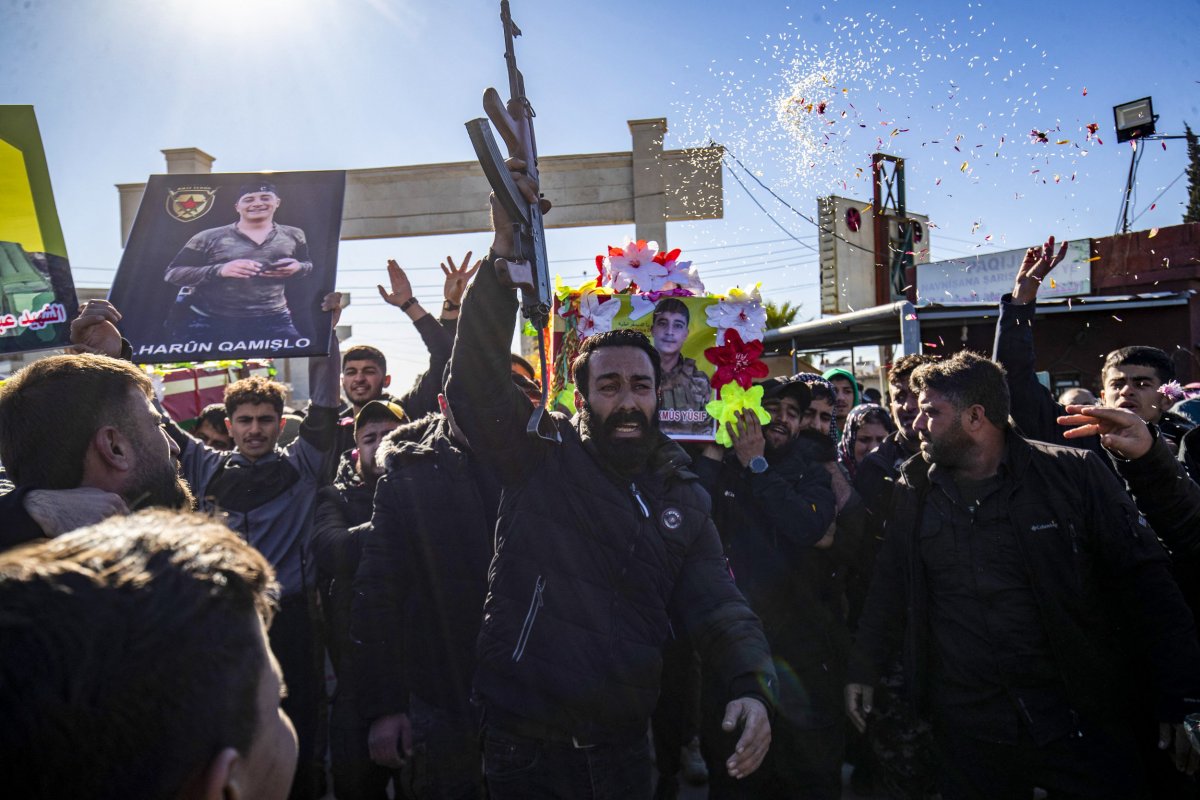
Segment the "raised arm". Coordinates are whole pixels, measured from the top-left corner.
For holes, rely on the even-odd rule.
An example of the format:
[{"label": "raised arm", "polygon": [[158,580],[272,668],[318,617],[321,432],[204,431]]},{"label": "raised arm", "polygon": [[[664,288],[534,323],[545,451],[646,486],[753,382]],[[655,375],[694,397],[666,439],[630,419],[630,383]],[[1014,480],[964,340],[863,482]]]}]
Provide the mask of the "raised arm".
[{"label": "raised arm", "polygon": [[1119,476],[1124,479],[1139,512],[1144,515],[1175,559],[1200,559],[1200,486],[1195,483],[1162,438],[1158,437],[1140,417],[1129,410],[1088,406],[1067,406],[1068,415],[1059,418],[1060,425],[1071,426],[1063,435],[1069,439],[1088,436],[1099,439],[1110,454]]},{"label": "raised arm", "polygon": [[[524,480],[545,444],[526,435],[526,426],[532,412],[532,404],[511,382],[510,350],[518,307],[516,291],[500,285],[493,262],[494,257],[511,257],[513,248],[511,224],[501,207],[493,201],[492,212],[495,237],[491,252],[465,295],[446,388],[446,394],[457,425],[462,429],[473,453],[491,468],[504,485],[514,485]],[[514,179],[530,203],[538,202],[537,185],[520,172],[524,165],[510,160]]]},{"label": "raised arm", "polygon": [[1004,367],[1011,398],[1011,415],[1024,435],[1035,440],[1093,449],[1087,442],[1065,440],[1056,420],[1063,410],[1037,378],[1032,326],[1036,311],[1036,301],[1039,288],[1050,272],[1066,255],[1067,244],[1063,242],[1056,255],[1054,248],[1055,241],[1052,235],[1043,246],[1028,249],[1017,276],[1012,293],[1003,297],[1000,304],[992,358]]},{"label": "raised arm", "polygon": [[430,356],[428,368],[418,376],[410,389],[397,399],[410,419],[416,419],[438,411],[437,396],[442,392],[445,369],[450,359],[462,300],[468,283],[482,262],[478,261],[470,267],[472,253],[468,251],[460,266],[456,266],[453,257],[448,257],[440,266],[446,278],[443,291],[444,300],[440,318],[436,319],[422,308],[414,298],[410,282],[401,268],[393,261],[389,261],[388,269],[391,292],[378,285],[382,299],[389,304],[402,308],[412,321]]},{"label": "raised arm", "polygon": [[321,310],[334,312],[329,337],[329,353],[325,356],[310,357],[308,361],[310,400],[308,411],[301,425],[298,438],[284,450],[301,470],[312,475],[322,475],[328,459],[336,459],[338,454],[333,452],[336,441],[336,431],[340,393],[340,376],[341,362],[339,342],[334,330],[340,317],[340,292],[331,292],[323,298]]}]

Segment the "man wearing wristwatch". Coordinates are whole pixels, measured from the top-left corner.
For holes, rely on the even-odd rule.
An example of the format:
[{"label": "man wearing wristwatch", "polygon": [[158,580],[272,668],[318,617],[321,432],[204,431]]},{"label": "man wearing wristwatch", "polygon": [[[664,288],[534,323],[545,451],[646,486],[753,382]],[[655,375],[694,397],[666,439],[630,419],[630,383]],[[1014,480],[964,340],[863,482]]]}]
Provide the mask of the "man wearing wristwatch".
[{"label": "man wearing wristwatch", "polygon": [[[809,459],[799,440],[801,420],[812,396],[806,383],[786,378],[773,378],[763,382],[763,406],[772,417],[764,426],[750,413],[728,427],[733,446],[728,452],[715,443],[707,446],[694,468],[713,500],[713,515],[738,587],[762,621],[780,678],[778,711],[774,728],[774,743],[759,771],[734,785],[722,771],[711,766],[723,749],[722,732],[709,724],[702,726],[702,749],[710,765],[710,797],[778,797],[839,798],[843,748],[841,682],[844,659],[836,632],[840,623],[814,588],[825,583],[809,572],[819,568],[815,548],[835,518],[835,499],[828,471]],[[706,677],[702,691],[701,719],[710,722],[717,695]]]}]

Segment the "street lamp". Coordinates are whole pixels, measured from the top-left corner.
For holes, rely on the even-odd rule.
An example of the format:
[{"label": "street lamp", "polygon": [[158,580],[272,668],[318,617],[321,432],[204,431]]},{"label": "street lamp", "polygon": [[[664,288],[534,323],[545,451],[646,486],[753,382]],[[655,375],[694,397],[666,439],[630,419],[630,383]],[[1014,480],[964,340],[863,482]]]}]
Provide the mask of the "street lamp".
[{"label": "street lamp", "polygon": [[1118,143],[1126,142],[1136,138],[1143,138],[1155,134],[1155,123],[1157,116],[1153,113],[1152,98],[1146,97],[1141,99],[1115,106],[1113,110]]},{"label": "street lamp", "polygon": [[1154,113],[1151,96],[1113,107],[1114,120],[1118,143],[1130,141],[1132,149],[1130,166],[1122,202],[1119,228],[1122,233],[1128,233],[1130,225],[1129,216],[1132,193],[1136,180],[1136,173],[1143,151],[1138,146],[1140,140],[1151,138],[1174,138],[1155,136],[1155,124],[1157,117]]}]

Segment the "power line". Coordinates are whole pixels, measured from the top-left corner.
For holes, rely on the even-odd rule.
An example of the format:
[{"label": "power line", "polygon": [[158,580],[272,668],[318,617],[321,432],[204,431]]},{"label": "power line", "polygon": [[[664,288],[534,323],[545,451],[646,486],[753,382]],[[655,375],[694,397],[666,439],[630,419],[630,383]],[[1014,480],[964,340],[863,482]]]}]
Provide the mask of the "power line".
[{"label": "power line", "polygon": [[1186,175],[1187,169],[1186,168],[1169,184],[1140,212],[1130,221],[1131,224],[1135,222],[1151,208],[1156,204],[1159,199],[1177,183],[1180,179]]},{"label": "power line", "polygon": [[733,169],[729,169],[730,174],[735,180],[751,200],[777,227],[795,241],[811,249],[815,252],[819,252],[817,249],[804,242],[793,234],[774,217],[757,199],[737,175]]}]

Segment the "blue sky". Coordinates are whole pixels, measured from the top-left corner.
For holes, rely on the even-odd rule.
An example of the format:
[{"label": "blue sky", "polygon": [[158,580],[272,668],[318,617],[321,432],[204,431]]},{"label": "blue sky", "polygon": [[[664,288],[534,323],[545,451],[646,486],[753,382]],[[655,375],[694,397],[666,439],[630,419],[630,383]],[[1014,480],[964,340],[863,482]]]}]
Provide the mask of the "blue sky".
[{"label": "blue sky", "polygon": [[[813,216],[819,194],[869,198],[865,167],[880,138],[886,151],[907,158],[909,208],[932,216],[934,259],[1030,245],[1048,233],[1071,238],[1111,234],[1115,225],[1130,152],[1112,134],[1112,105],[1152,94],[1161,132],[1181,133],[1185,119],[1200,129],[1200,2],[1134,7],[1126,3],[964,2],[628,2],[587,3],[513,0],[514,16],[525,33],[517,48],[537,114],[539,146],[545,155],[629,149],[628,119],[663,116],[669,120],[668,148],[719,140],[799,210]],[[138,181],[164,169],[160,149],[195,145],[214,155],[218,171],[331,169],[464,160],[473,156],[461,123],[478,115],[482,88],[505,83],[496,1],[436,3],[395,0],[0,0],[0,103],[33,104],[37,110],[71,259],[82,286],[107,285],[120,258],[116,183]],[[766,196],[760,198],[787,234],[750,202],[727,174],[725,220],[670,225],[670,245],[689,251],[714,290],[762,279],[766,297],[804,303],[803,317],[818,312],[815,228]],[[379,301],[372,288],[389,256],[405,265],[430,309],[439,303],[441,257],[486,249],[487,237],[477,235],[342,243],[339,281],[355,298],[343,321],[354,325],[353,343],[377,343],[388,353],[396,380],[404,385],[425,360],[407,319]],[[1138,229],[1179,223],[1185,192],[1183,143],[1151,144],[1142,162],[1134,211]],[[631,226],[550,232],[548,252],[567,277],[582,274],[590,257],[633,233]],[[790,96],[828,102],[823,116],[795,104],[780,106]],[[1087,140],[1085,126],[1094,121],[1103,145]],[[1048,131],[1048,144],[1032,142],[1031,129]]]}]

